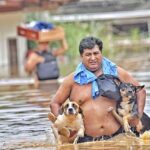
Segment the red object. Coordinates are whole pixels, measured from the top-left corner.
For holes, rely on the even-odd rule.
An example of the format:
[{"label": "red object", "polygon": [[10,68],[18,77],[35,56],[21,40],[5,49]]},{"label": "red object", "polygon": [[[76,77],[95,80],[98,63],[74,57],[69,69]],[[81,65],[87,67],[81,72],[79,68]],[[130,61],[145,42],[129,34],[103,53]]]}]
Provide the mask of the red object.
[{"label": "red object", "polygon": [[17,28],[18,35],[22,36],[30,40],[35,40],[40,42],[51,41],[59,40],[63,39],[65,35],[64,30],[62,27],[55,27],[54,29],[41,31],[36,31],[32,29],[19,26]]}]

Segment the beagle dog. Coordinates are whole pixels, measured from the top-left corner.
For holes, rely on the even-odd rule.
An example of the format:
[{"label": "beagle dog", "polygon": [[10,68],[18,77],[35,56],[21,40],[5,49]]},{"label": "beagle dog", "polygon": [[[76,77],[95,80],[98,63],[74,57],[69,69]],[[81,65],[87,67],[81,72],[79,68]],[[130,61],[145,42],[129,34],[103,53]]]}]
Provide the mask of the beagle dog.
[{"label": "beagle dog", "polygon": [[[61,111],[61,112],[57,117],[53,115],[55,114],[49,113],[48,116],[49,120],[53,122],[52,129],[53,127],[54,134],[56,138],[57,142],[57,144],[70,143],[76,144],[78,140],[79,137],[83,137],[84,135],[85,128],[84,127],[83,117],[81,109],[77,103],[73,101],[67,100],[62,104]],[[72,138],[70,132],[75,132],[75,134]]]}]

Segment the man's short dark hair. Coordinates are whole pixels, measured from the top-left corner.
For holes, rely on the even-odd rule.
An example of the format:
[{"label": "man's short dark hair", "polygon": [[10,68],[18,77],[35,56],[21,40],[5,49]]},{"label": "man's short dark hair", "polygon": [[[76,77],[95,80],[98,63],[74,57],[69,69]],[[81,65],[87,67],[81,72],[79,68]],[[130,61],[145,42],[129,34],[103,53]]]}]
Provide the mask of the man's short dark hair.
[{"label": "man's short dark hair", "polygon": [[80,54],[83,54],[85,48],[86,49],[90,49],[94,48],[95,44],[96,45],[98,46],[100,51],[102,52],[103,46],[103,42],[99,39],[95,37],[90,36],[90,37],[83,38],[80,43],[79,46],[79,50]]}]

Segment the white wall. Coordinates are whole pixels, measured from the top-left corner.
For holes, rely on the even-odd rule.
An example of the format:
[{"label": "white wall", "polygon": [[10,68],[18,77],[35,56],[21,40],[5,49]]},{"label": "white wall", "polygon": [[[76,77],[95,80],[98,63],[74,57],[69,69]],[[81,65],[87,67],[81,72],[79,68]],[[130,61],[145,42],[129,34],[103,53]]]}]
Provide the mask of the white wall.
[{"label": "white wall", "polygon": [[26,72],[24,70],[25,57],[27,49],[26,43],[26,39],[22,37],[18,37],[18,44],[17,42],[18,50],[18,58],[19,70],[19,74],[22,78],[23,77],[27,76]]},{"label": "white wall", "polygon": [[17,45],[18,43],[18,61],[20,65],[19,67],[19,71],[23,74],[22,72],[23,68],[23,60],[24,54],[26,50],[25,41],[25,39],[23,39],[18,36],[17,35],[17,27],[20,23],[24,21],[24,17],[23,13],[19,12],[15,13],[10,12],[12,13],[0,13],[0,71],[0,78],[9,76],[9,69],[8,50],[7,39],[10,38],[18,38]]}]

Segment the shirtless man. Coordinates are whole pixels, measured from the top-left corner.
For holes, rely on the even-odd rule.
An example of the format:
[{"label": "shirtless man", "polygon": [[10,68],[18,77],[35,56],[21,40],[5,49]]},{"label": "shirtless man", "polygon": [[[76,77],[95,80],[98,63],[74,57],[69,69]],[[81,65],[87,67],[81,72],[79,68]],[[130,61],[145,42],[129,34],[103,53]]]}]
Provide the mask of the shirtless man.
[{"label": "shirtless man", "polygon": [[[79,46],[79,50],[82,62],[81,66],[78,66],[77,70],[66,77],[56,93],[50,105],[51,110],[57,117],[58,111],[63,102],[68,98],[79,103],[83,111],[84,118],[85,132],[85,137],[77,142],[82,142],[91,141],[95,139],[99,140],[104,139],[108,139],[113,136],[119,133],[120,125],[115,119],[112,114],[107,111],[109,107],[116,107],[116,101],[106,97],[102,96],[98,96],[94,98],[93,97],[92,85],[93,81],[84,81],[80,78],[84,78],[82,73],[85,71],[83,68],[84,67],[88,73],[91,72],[97,77],[103,74],[109,74],[117,75],[122,81],[126,82],[130,82],[135,85],[140,85],[128,72],[121,68],[115,65],[114,63],[105,61],[102,55],[102,51],[103,45],[102,41],[94,37],[88,37],[83,39],[82,39]],[[137,97],[139,117],[141,117],[143,113],[144,107],[145,105],[146,93],[145,89],[144,89],[137,93]],[[139,118],[134,118],[131,123],[135,126]],[[108,70],[106,69],[108,64]]]}]

